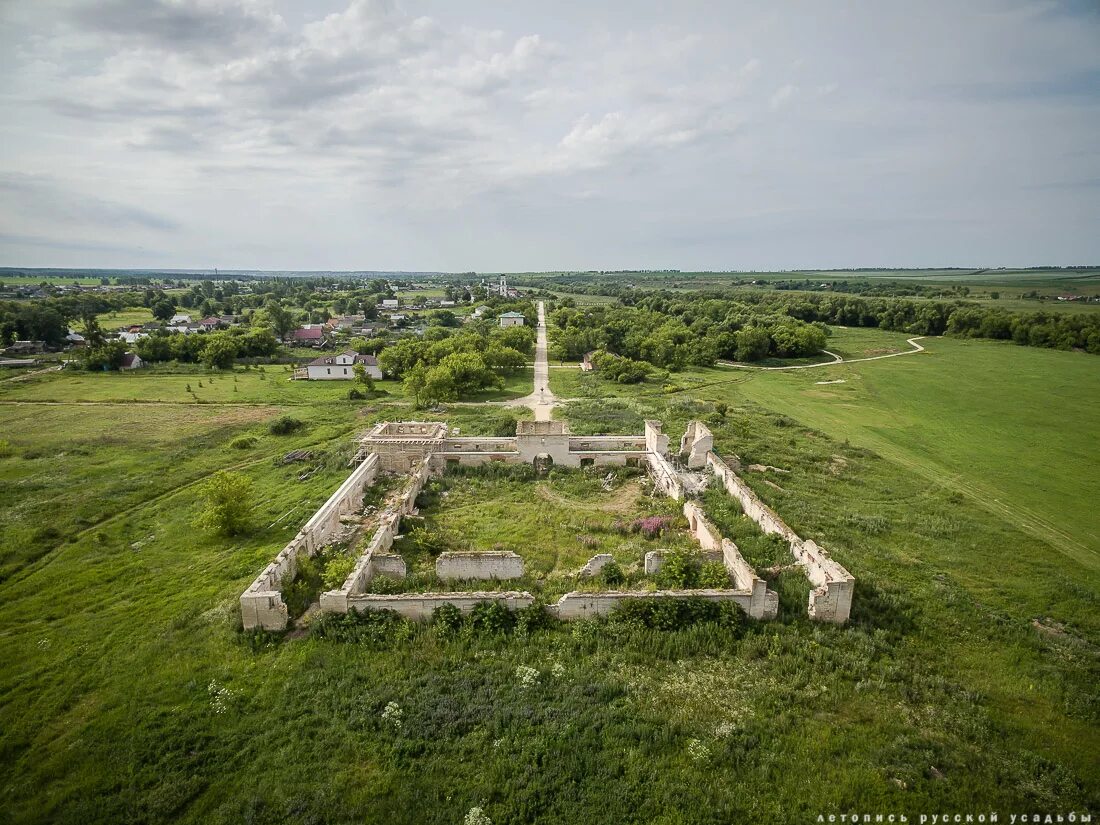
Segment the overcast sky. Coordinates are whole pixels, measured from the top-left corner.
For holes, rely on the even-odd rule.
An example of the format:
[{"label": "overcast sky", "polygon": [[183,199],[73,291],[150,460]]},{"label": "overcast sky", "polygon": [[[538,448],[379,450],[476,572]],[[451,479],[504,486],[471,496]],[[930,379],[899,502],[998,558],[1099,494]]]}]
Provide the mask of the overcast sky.
[{"label": "overcast sky", "polygon": [[866,266],[1100,264],[1100,3],[1002,0],[729,1],[562,0],[301,2],[214,0],[0,1],[0,266],[446,270],[534,270],[608,268],[750,269]]}]

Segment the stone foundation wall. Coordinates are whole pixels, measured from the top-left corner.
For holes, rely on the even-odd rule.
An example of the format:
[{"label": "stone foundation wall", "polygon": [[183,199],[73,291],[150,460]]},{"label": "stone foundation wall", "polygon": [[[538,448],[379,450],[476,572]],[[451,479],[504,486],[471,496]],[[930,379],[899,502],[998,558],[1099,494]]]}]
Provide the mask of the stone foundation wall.
[{"label": "stone foundation wall", "polygon": [[297,534],[253,582],[240,598],[243,625],[246,630],[261,627],[267,630],[284,630],[288,621],[288,612],[281,595],[282,582],[292,580],[297,572],[297,560],[300,553],[311,555],[335,538],[342,531],[340,517],[361,510],[363,505],[363,493],[375,480],[380,463],[377,456],[367,455],[336,491],[314,514]]},{"label": "stone foundation wall", "polygon": [[663,433],[663,424],[658,420],[646,420],[644,423],[644,428],[645,450],[649,453],[657,454],[663,457],[667,457],[669,448],[669,437]]},{"label": "stone foundation wall", "polygon": [[503,580],[521,578],[525,571],[523,558],[513,552],[443,552],[436,559],[436,574],[442,580]]},{"label": "stone foundation wall", "polygon": [[751,592],[728,590],[670,590],[666,591],[612,591],[596,593],[580,592],[572,592],[563,596],[554,604],[549,606],[548,610],[562,620],[586,619],[609,614],[620,604],[625,601],[645,599],[673,599],[698,598],[710,601],[728,601],[737,602],[748,615],[751,606],[752,596]]},{"label": "stone foundation wall", "polygon": [[454,606],[464,613],[470,613],[476,604],[483,602],[498,602],[513,611],[530,606],[536,600],[529,592],[468,592],[466,593],[436,593],[387,595],[379,594],[369,594],[353,595],[348,598],[345,611],[350,610],[362,611],[367,610],[391,610],[410,620],[426,620],[431,619],[433,612],[442,605],[449,604]]},{"label": "stone foundation wall", "polygon": [[699,469],[706,466],[708,453],[713,449],[713,435],[703,422],[694,419],[689,424],[680,444],[680,454],[685,457],[687,465],[690,469]]},{"label": "stone foundation wall", "polygon": [[713,452],[708,452],[707,465],[723,483],[728,493],[739,502],[745,514],[755,521],[765,533],[779,535],[789,542],[793,558],[804,570],[814,588],[809,595],[808,614],[813,619],[843,624],[849,619],[855,583],[854,577],[813,541],[802,539],[737,476],[722,459]]},{"label": "stone foundation wall", "polygon": [[414,513],[416,499],[431,474],[432,455],[423,458],[409,479],[401,495],[382,515],[374,534],[361,553],[355,566],[339,590],[322,593],[320,603],[322,610],[332,610],[336,612],[347,612],[347,598],[351,595],[364,592],[375,571],[374,558],[376,554],[386,554],[398,533],[402,516]]},{"label": "stone foundation wall", "polygon": [[651,452],[646,454],[645,461],[655,485],[667,495],[676,500],[682,500],[684,496],[683,486],[678,474],[666,458],[658,453]]}]

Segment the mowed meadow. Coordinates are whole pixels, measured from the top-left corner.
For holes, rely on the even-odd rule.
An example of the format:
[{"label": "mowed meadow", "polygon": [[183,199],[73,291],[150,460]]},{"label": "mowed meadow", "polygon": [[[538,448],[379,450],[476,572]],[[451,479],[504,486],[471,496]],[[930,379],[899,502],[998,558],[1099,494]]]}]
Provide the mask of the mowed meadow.
[{"label": "mowed meadow", "polygon": [[[783,580],[780,621],[732,629],[703,625],[660,631],[602,621],[499,634],[392,623],[348,640],[299,632],[271,639],[239,632],[238,595],[345,475],[351,436],[379,420],[412,417],[446,420],[466,433],[491,432],[499,407],[462,405],[416,413],[396,385],[368,401],[347,401],[345,385],[290,383],[274,368],[211,375],[202,371],[118,376],[60,372],[0,385],[2,515],[0,572],[0,819],[13,822],[456,823],[478,805],[494,822],[805,822],[854,810],[889,813],[1095,811],[1100,805],[1100,573],[1089,555],[980,502],[973,491],[988,483],[1019,516],[1026,507],[1086,545],[1095,458],[1094,418],[1086,401],[1095,388],[1093,361],[1073,354],[925,339],[929,353],[791,373],[718,369],[672,375],[665,386],[617,387],[565,370],[551,370],[552,389],[571,400],[557,411],[578,432],[640,431],[645,417],[660,417],[675,440],[691,417],[707,420],[721,454],[765,469],[744,472],[749,482],[802,535],[825,545],[858,579],[853,621],[843,628],[812,624],[805,617],[804,588]],[[223,467],[247,473],[256,487],[252,534],[227,541],[196,529],[197,483]],[[829,347],[849,357],[909,349],[904,337],[837,333]],[[704,503],[717,524],[765,561],[743,518],[710,493]],[[537,524],[538,498],[511,497],[517,524]],[[292,436],[272,435],[269,424],[285,414],[305,422]],[[314,451],[306,464],[280,463],[293,448]],[[1018,384],[1018,407],[991,419],[1013,396],[1005,381]],[[1029,472],[1057,453],[1040,485]],[[473,500],[462,523],[482,530]],[[229,446],[243,434],[257,438],[247,450]],[[485,523],[508,518],[495,504]],[[497,400],[525,392],[518,382]]]}]

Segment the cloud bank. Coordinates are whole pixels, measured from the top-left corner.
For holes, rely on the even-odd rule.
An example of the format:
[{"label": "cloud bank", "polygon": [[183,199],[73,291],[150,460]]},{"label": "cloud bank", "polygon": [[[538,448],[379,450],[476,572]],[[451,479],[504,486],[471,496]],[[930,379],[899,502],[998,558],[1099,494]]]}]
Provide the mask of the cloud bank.
[{"label": "cloud bank", "polygon": [[679,4],[605,3],[597,10],[531,3],[321,2],[312,7],[255,0],[101,0],[0,6],[0,99],[7,115],[0,127],[0,265],[431,269],[678,268],[779,268],[878,265],[1012,265],[1100,262],[1100,142],[1100,16],[1092,6],[1042,2],[902,3]]}]

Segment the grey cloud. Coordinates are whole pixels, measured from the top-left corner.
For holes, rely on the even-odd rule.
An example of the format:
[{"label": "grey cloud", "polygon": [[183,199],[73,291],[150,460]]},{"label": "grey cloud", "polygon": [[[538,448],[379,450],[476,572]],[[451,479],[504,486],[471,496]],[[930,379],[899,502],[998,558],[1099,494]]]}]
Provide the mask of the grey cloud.
[{"label": "grey cloud", "polygon": [[174,50],[194,50],[202,52],[230,47],[240,43],[269,37],[278,30],[278,17],[262,11],[259,5],[241,0],[219,3],[184,0],[177,2],[166,0],[102,0],[98,2],[79,5],[72,13],[74,22],[83,29],[126,38]]},{"label": "grey cloud", "polygon": [[[50,226],[110,228],[138,248],[153,232],[181,254],[249,267],[328,268],[344,265],[434,269],[637,265],[704,266],[854,265],[866,260],[916,263],[958,255],[1013,264],[1100,255],[1094,229],[1100,203],[1095,135],[1100,132],[1100,17],[1088,7],[1027,0],[929,0],[921,8],[859,0],[843,8],[796,0],[782,13],[747,2],[659,4],[609,0],[592,10],[520,0],[510,4],[325,0],[325,11],[278,0],[286,19],[256,2],[100,0],[54,20],[45,4],[20,4],[17,25],[0,29],[0,94],[19,129],[6,131],[3,167],[53,172],[35,195],[0,185],[0,205],[8,233],[47,238]],[[247,193],[252,207],[245,214],[227,193]]]},{"label": "grey cloud", "polygon": [[59,182],[40,176],[6,173],[0,173],[0,200],[17,206],[22,216],[31,215],[48,222],[70,226],[110,228],[132,227],[170,233],[181,225],[174,219],[142,208],[97,197],[84,195],[66,188]]}]

